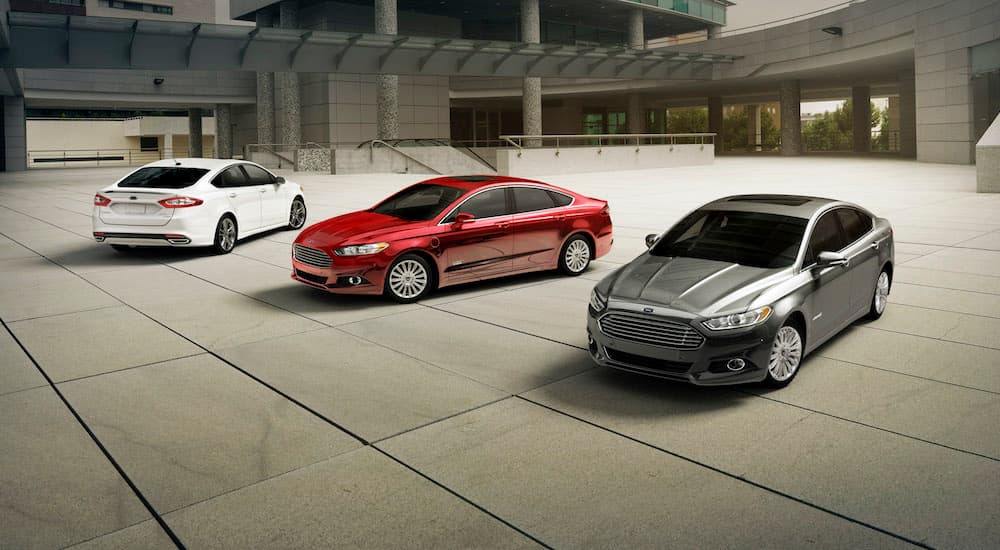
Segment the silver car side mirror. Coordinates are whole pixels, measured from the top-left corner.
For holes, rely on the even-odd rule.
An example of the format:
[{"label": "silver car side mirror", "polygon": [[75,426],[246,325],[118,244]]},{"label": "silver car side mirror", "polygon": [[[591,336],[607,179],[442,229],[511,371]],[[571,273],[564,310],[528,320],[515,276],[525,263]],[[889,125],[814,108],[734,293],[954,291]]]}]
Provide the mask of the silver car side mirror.
[{"label": "silver car side mirror", "polygon": [[654,234],[648,234],[645,238],[645,243],[647,247],[647,248],[651,248],[655,243],[660,235]]},{"label": "silver car side mirror", "polygon": [[815,267],[818,268],[824,268],[834,266],[849,267],[849,259],[842,254],[836,252],[824,251],[818,255]]}]

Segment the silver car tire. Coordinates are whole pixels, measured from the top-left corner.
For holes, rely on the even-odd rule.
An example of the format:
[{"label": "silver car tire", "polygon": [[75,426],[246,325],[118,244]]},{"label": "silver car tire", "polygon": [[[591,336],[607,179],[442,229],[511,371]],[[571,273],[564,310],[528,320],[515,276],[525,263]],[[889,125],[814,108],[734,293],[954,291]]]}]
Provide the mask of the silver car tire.
[{"label": "silver car tire", "polygon": [[773,387],[782,387],[790,383],[800,368],[804,350],[801,334],[798,328],[792,324],[785,324],[778,330],[773,341],[768,361],[766,383]]},{"label": "silver car tire", "polygon": [[413,303],[426,296],[433,289],[434,277],[430,264],[423,258],[414,254],[405,254],[395,260],[386,272],[384,287],[384,293],[398,303]]},{"label": "silver car tire", "polygon": [[593,256],[593,250],[587,238],[582,235],[578,234],[571,237],[562,247],[558,260],[559,270],[566,275],[577,276],[583,273],[588,268]]},{"label": "silver car tire", "polygon": [[214,242],[212,248],[216,254],[229,254],[235,247],[238,236],[238,231],[236,221],[231,215],[224,215],[218,222],[215,232]]},{"label": "silver car tire", "polygon": [[302,228],[306,222],[307,212],[306,206],[303,199],[300,197],[296,197],[292,202],[290,208],[288,229],[295,230]]},{"label": "silver car tire", "polygon": [[882,269],[876,281],[869,312],[867,316],[869,320],[876,320],[880,318],[886,309],[888,304],[888,300],[891,284],[891,278],[886,269]]}]

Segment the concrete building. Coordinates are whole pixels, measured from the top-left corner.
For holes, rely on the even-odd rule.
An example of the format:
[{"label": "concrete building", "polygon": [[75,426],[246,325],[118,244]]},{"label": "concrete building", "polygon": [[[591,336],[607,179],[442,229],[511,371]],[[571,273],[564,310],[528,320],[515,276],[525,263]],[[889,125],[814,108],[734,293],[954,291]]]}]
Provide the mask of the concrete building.
[{"label": "concrete building", "polygon": [[[871,96],[891,97],[900,155],[930,162],[973,163],[975,143],[1000,109],[1000,4],[989,0],[868,0],[804,20],[731,36],[722,33],[728,1],[642,2],[630,0],[472,0],[460,3],[413,0],[230,0],[231,17],[255,24],[255,29],[223,38],[244,47],[240,62],[213,61],[207,65],[233,69],[206,71],[202,55],[192,55],[199,28],[175,25],[176,32],[191,35],[180,58],[163,53],[163,71],[152,71],[131,59],[111,60],[112,54],[94,47],[87,53],[103,70],[69,69],[86,61],[68,56],[64,63],[19,50],[17,37],[27,23],[17,18],[0,40],[12,53],[8,63],[36,68],[7,69],[0,91],[4,96],[7,169],[23,167],[24,141],[18,121],[25,106],[223,109],[229,122],[218,129],[218,154],[230,154],[251,143],[293,148],[304,143],[353,145],[374,138],[439,138],[488,143],[505,134],[556,134],[594,131],[641,132],[657,128],[657,113],[670,108],[707,106],[710,131],[719,131],[725,105],[780,105],[782,154],[802,154],[799,102],[851,98],[860,106]],[[250,45],[257,37],[286,40],[289,55],[254,53]],[[863,109],[857,109],[854,142],[857,153],[866,153],[871,140]],[[84,8],[129,18],[167,16],[95,5]],[[647,45],[674,44],[676,36],[706,36],[706,40],[647,50]],[[280,66],[281,72],[242,70],[249,63]],[[173,6],[175,21],[187,13],[186,2],[162,2]],[[314,61],[327,42],[330,64]],[[203,15],[206,21],[216,21],[217,5]],[[143,49],[138,56],[156,56]]]}]

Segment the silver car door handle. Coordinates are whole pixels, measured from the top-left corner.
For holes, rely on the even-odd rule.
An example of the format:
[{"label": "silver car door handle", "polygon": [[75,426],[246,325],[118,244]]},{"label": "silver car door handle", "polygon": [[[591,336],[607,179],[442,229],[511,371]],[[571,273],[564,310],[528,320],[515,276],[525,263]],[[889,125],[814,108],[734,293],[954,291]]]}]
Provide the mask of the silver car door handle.
[{"label": "silver car door handle", "polygon": [[877,250],[879,249],[880,243],[877,241],[876,241],[871,244],[870,248]]},{"label": "silver car door handle", "polygon": [[236,198],[238,196],[237,193],[229,193],[229,197],[232,198]]},{"label": "silver car door handle", "polygon": [[262,194],[266,192],[266,189],[260,189],[259,192],[260,193]]}]

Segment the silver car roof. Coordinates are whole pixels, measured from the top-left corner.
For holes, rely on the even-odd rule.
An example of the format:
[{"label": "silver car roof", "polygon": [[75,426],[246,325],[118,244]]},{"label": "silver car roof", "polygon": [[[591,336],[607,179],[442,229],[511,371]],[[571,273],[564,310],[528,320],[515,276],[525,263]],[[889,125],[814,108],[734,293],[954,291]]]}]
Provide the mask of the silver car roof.
[{"label": "silver car roof", "polygon": [[700,209],[727,210],[765,213],[810,219],[816,214],[834,205],[846,205],[859,208],[855,205],[842,201],[827,198],[796,195],[760,194],[752,195],[737,195],[720,198],[705,205]]}]

